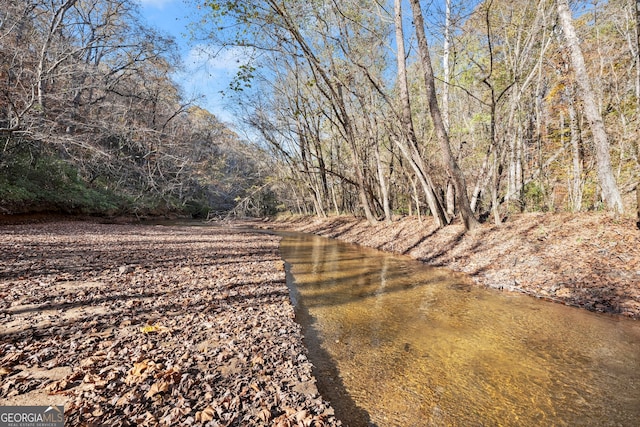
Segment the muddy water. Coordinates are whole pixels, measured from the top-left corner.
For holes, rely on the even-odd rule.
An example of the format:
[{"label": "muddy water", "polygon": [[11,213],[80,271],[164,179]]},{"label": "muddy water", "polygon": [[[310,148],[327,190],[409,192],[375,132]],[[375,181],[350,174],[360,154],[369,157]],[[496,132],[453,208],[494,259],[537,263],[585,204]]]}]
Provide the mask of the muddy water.
[{"label": "muddy water", "polygon": [[281,244],[281,251],[289,267],[292,295],[316,372],[321,393],[333,403],[339,417],[349,426],[640,426],[640,322],[612,318],[527,297],[473,288],[467,277],[446,270],[429,268],[413,260],[307,235],[287,234]]}]

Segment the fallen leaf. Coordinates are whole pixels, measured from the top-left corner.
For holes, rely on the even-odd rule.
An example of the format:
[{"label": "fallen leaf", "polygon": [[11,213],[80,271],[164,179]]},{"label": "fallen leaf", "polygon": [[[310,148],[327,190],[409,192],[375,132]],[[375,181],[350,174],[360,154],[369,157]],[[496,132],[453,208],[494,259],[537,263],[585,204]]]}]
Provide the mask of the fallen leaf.
[{"label": "fallen leaf", "polygon": [[94,355],[84,359],[80,361],[80,367],[90,367],[94,366],[96,362],[101,360],[105,358],[103,357],[98,357]]},{"label": "fallen leaf", "polygon": [[148,369],[149,365],[149,359],[146,359],[141,362],[135,363],[134,366],[130,372],[133,375],[138,376],[142,375],[143,372]]},{"label": "fallen leaf", "polygon": [[171,367],[171,368],[165,371],[160,372],[154,376],[157,380],[161,378],[166,380],[172,383],[178,382],[181,378],[182,374],[180,370],[179,369],[175,367]]},{"label": "fallen leaf", "polygon": [[170,329],[166,327],[156,324],[152,325],[146,325],[140,328],[141,332],[146,334],[153,333],[159,333],[168,332]]},{"label": "fallen leaf", "polygon": [[150,373],[150,363],[153,363],[148,359],[146,359],[141,362],[135,363],[133,367],[129,372],[125,380],[125,384],[132,385],[140,381]]},{"label": "fallen leaf", "polygon": [[266,408],[262,408],[257,415],[258,418],[262,421],[266,423],[270,421],[271,417],[271,411]]},{"label": "fallen leaf", "polygon": [[195,418],[196,422],[203,422],[201,423],[207,422],[213,420],[215,414],[215,410],[210,406],[208,406],[202,411],[198,411],[196,414]]},{"label": "fallen leaf", "polygon": [[146,396],[147,398],[151,398],[155,395],[159,393],[165,392],[169,390],[169,384],[165,381],[159,381],[151,385],[151,389],[147,392]]},{"label": "fallen leaf", "polygon": [[108,382],[98,375],[92,374],[88,374],[83,378],[83,382],[88,384],[92,384],[96,389],[101,389],[105,387],[108,383]]},{"label": "fallen leaf", "polygon": [[49,384],[45,387],[45,390],[50,394],[54,394],[58,393],[67,389],[70,383],[65,379],[61,379],[63,380],[56,381]]},{"label": "fallen leaf", "polygon": [[129,391],[118,399],[115,404],[116,407],[119,407],[127,405],[137,400],[137,396],[135,392],[133,391]]}]

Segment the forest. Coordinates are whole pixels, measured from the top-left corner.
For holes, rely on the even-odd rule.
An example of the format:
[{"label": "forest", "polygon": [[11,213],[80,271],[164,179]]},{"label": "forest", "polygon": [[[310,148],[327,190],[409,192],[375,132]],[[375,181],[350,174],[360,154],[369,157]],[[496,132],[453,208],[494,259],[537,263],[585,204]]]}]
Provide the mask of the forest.
[{"label": "forest", "polygon": [[231,212],[245,196],[264,187],[269,161],[263,152],[252,147],[210,113],[185,96],[172,75],[182,66],[174,40],[143,23],[137,3],[129,0],[39,0],[35,1],[3,0],[0,12],[0,213],[9,214],[39,211],[105,215],[162,215],[178,213],[200,217]]},{"label": "forest", "polygon": [[640,111],[640,3],[629,1],[435,1],[215,1],[202,2],[203,19],[193,23],[193,37],[217,47],[241,49],[247,57],[230,88],[239,119],[253,137],[244,139],[192,100],[185,99],[171,73],[181,66],[173,41],[141,21],[135,3],[124,0],[39,0],[29,2],[6,0],[0,19],[0,138],[3,146],[0,161],[0,205],[6,213],[39,208],[104,213],[157,213],[179,211],[196,216],[236,214],[261,216],[282,212],[320,215],[351,214],[376,222],[400,215],[431,216],[441,227],[460,217],[469,229],[480,221],[501,222],[512,213],[537,211],[550,212],[608,211],[632,214],[637,210],[638,154],[638,115]]}]

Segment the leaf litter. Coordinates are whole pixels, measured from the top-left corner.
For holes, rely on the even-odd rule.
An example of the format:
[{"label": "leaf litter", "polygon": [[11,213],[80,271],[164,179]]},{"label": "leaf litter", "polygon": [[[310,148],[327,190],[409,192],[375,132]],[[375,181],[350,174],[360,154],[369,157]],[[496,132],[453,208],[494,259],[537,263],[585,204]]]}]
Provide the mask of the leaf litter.
[{"label": "leaf litter", "polygon": [[288,293],[282,261],[278,254],[278,237],[217,227],[115,225],[76,221],[60,222],[0,226],[0,267],[0,405],[22,404],[37,405],[65,404],[66,425],[155,426],[235,426],[258,425],[291,426],[341,426],[331,407],[318,393]]}]

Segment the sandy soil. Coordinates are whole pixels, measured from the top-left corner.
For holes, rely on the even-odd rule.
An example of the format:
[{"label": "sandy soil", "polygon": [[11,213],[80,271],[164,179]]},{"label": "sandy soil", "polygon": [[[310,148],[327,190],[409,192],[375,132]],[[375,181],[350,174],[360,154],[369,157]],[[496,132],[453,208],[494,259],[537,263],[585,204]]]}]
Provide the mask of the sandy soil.
[{"label": "sandy soil", "polygon": [[590,213],[586,214],[525,214],[511,217],[501,226],[486,224],[473,233],[465,233],[462,224],[455,224],[438,230],[429,219],[402,218],[392,222],[372,225],[363,220],[350,217],[316,218],[284,217],[270,223],[269,227],[309,232],[391,252],[405,254],[430,264],[468,273],[478,285],[528,294],[532,296],[600,312],[640,319],[640,231],[632,219],[615,220],[606,214]]},{"label": "sandy soil", "polygon": [[328,403],[319,396],[286,285],[284,266],[278,254],[278,238],[264,234],[246,233],[226,228],[204,227],[111,225],[84,222],[28,222],[23,224],[0,225],[0,405],[65,405],[66,426],[97,425],[320,426],[340,425]]}]

